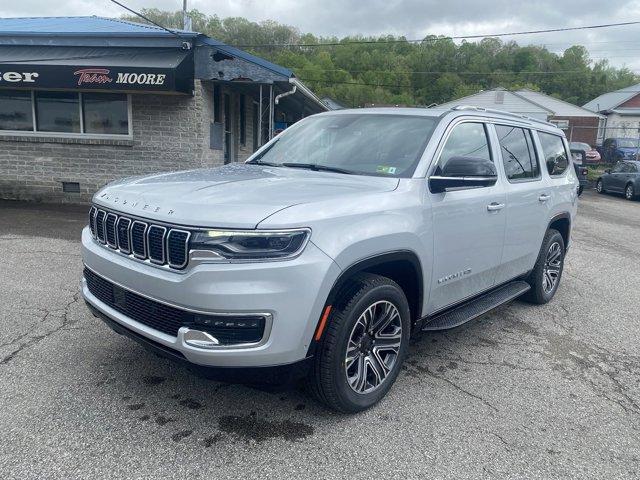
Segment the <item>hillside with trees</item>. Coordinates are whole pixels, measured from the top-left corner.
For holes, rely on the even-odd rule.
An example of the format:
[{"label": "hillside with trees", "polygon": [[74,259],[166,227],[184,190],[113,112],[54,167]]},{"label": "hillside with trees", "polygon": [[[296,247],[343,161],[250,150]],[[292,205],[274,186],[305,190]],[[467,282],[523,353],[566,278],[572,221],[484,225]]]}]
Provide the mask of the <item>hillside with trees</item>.
[{"label": "hillside with trees", "polygon": [[[575,104],[581,105],[601,94],[640,82],[640,77],[626,68],[614,68],[606,60],[592,61],[586,48],[579,45],[572,46],[559,55],[541,46],[519,46],[516,42],[490,38],[472,42],[456,42],[445,37],[429,36],[418,42],[409,42],[403,37],[386,36],[374,37],[320,37],[274,21],[254,22],[239,17],[221,18],[192,10],[190,14],[194,30],[250,52],[291,69],[320,96],[329,96],[350,107],[372,104],[432,105],[500,86],[511,90],[525,87],[546,93]],[[154,21],[169,28],[182,28],[182,12],[166,12],[155,9],[146,9],[141,12]],[[127,16],[121,18],[136,22],[145,22],[138,17]],[[353,44],[353,40],[370,42]]]}]

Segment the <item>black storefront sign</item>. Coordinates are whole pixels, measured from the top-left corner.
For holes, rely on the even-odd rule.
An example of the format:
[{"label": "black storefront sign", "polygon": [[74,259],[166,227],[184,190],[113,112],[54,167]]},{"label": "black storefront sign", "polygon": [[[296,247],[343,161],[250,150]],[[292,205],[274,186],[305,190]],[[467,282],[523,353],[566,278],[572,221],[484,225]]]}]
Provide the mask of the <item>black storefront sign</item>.
[{"label": "black storefront sign", "polygon": [[181,69],[163,68],[117,67],[100,65],[94,66],[50,65],[0,64],[0,87],[8,88],[13,87],[51,89],[107,90],[130,91],[178,92],[190,94],[193,89],[193,73],[189,74]]}]

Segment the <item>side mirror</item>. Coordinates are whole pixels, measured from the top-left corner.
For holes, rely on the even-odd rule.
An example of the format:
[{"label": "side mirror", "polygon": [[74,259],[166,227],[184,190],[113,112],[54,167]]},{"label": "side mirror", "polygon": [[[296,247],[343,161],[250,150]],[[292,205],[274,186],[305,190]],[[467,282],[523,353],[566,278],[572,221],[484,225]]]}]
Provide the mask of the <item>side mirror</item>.
[{"label": "side mirror", "polygon": [[492,161],[482,158],[457,156],[449,159],[438,175],[429,176],[429,184],[431,192],[436,193],[441,193],[453,188],[468,188],[485,187],[493,185],[497,182],[497,173],[495,165]]}]

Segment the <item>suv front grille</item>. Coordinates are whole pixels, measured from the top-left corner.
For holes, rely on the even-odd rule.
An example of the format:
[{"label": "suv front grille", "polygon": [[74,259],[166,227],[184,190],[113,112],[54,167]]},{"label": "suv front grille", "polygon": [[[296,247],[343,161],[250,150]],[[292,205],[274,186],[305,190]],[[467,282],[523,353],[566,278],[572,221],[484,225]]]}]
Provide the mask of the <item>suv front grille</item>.
[{"label": "suv front grille", "polygon": [[89,291],[102,302],[129,318],[168,335],[176,337],[179,329],[184,326],[209,333],[219,340],[222,345],[233,345],[258,343],[263,337],[267,318],[261,315],[207,315],[190,312],[152,300],[120,287],[103,278],[85,267],[84,274]]},{"label": "suv front grille", "polygon": [[183,269],[188,263],[188,248],[190,232],[176,228],[153,224],[124,216],[92,206],[89,212],[89,224],[91,233],[98,242],[124,254],[142,260],[147,260],[158,265],[167,265],[173,269]]}]

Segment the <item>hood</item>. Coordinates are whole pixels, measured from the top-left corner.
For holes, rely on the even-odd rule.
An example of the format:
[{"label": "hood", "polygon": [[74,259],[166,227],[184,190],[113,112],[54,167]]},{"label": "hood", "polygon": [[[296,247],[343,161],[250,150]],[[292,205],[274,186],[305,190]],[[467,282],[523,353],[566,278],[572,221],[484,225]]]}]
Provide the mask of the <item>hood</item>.
[{"label": "hood", "polygon": [[160,174],[126,179],[111,183],[95,194],[93,203],[127,214],[180,225],[227,228],[254,228],[263,220],[277,211],[292,206],[339,198],[346,202],[355,201],[357,196],[367,193],[378,193],[394,190],[400,181],[395,178],[340,174],[282,167],[273,167],[245,164],[232,164],[221,167]]}]

